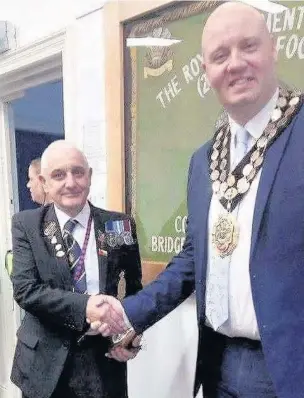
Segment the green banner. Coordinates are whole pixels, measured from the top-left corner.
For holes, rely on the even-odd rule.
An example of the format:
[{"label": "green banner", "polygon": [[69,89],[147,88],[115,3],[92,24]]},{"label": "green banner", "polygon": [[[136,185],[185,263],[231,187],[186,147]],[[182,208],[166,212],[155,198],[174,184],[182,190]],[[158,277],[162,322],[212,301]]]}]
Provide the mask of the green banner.
[{"label": "green banner", "polygon": [[[131,105],[130,109],[131,119],[129,141],[131,182],[130,187],[132,210],[137,223],[139,240],[143,260],[166,262],[180,251],[185,237],[187,172],[190,158],[194,150],[206,142],[213,135],[215,123],[222,111],[216,97],[208,85],[201,67],[201,37],[203,26],[211,11],[205,11],[195,15],[181,18],[153,28],[150,33],[155,37],[169,37],[181,39],[181,43],[168,47],[134,48],[129,51],[132,77],[130,88]],[[279,79],[289,85],[304,89],[304,21],[304,1],[281,3],[288,7],[287,11],[277,15],[271,14],[265,15],[269,28],[275,37],[279,53],[278,68]]]}]

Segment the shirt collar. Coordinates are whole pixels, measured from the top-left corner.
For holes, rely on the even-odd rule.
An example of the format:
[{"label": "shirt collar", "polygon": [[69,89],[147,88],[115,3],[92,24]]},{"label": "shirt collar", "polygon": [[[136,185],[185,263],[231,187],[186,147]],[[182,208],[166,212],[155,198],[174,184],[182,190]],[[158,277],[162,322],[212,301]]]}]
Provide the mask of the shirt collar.
[{"label": "shirt collar", "polygon": [[[272,97],[259,113],[255,115],[252,119],[247,122],[244,127],[252,137],[256,140],[260,138],[270,119],[273,111],[275,109],[276,105],[279,95],[279,90],[278,87]],[[231,141],[234,142],[234,138],[236,133],[242,126],[237,123],[228,115],[229,123],[231,131]]]},{"label": "shirt collar", "polygon": [[80,225],[84,228],[88,227],[87,226],[90,215],[90,207],[88,202],[87,201],[83,208],[75,217],[71,217],[64,212],[60,209],[54,204],[54,207],[55,211],[60,227],[61,231],[63,231],[64,226],[67,221],[72,218],[72,219],[77,220]]}]

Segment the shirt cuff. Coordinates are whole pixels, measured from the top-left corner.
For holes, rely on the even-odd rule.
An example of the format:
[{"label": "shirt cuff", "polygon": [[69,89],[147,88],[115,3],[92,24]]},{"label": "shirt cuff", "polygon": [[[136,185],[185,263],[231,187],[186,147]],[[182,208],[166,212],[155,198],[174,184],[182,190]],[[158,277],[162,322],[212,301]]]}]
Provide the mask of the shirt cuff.
[{"label": "shirt cuff", "polygon": [[123,319],[128,330],[129,329],[131,328],[134,329],[127,316],[124,310],[123,311]]}]

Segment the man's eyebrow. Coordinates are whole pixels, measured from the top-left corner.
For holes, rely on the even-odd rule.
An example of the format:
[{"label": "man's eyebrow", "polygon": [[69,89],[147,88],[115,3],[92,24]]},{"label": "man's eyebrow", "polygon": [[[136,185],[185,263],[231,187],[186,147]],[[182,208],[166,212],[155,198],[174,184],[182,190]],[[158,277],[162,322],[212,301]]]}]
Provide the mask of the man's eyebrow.
[{"label": "man's eyebrow", "polygon": [[218,47],[211,51],[210,56],[211,57],[222,51],[225,51],[226,49],[226,47],[222,45]]},{"label": "man's eyebrow", "polygon": [[58,168],[60,169],[55,169],[51,171],[51,174],[58,172],[62,172],[65,170]]},{"label": "man's eyebrow", "polygon": [[261,40],[258,36],[246,36],[248,37],[243,37],[241,41],[244,42],[248,42],[252,41],[257,42]]}]

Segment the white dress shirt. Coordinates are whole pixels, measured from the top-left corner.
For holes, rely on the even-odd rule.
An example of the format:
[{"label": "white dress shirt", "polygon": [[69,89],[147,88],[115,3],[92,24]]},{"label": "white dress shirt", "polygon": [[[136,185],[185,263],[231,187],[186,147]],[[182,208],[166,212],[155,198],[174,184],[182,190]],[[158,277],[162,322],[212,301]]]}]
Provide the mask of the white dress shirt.
[{"label": "white dress shirt", "polygon": [[[238,244],[231,256],[229,268],[229,286],[228,290],[229,308],[229,319],[217,330],[221,333],[231,337],[245,337],[257,340],[260,338],[252,297],[249,267],[253,216],[257,192],[262,168],[254,179],[249,190],[232,213],[237,220],[239,228],[239,237]],[[269,121],[272,113],[275,108],[278,97],[278,88],[271,99],[259,113],[244,126],[248,132],[250,137],[248,144],[248,152],[261,136]],[[207,283],[211,265],[211,259],[213,254],[212,239],[212,227],[216,221],[219,215],[226,212],[215,194],[213,195],[210,204],[208,225],[209,223],[208,252]],[[236,132],[241,126],[234,121],[229,116],[229,121],[231,132],[231,137],[230,154],[232,162],[235,154]],[[211,325],[207,319],[206,324]]]},{"label": "white dress shirt", "polygon": [[[87,248],[84,261],[86,274],[87,291],[89,295],[99,294],[99,268],[97,252],[95,233],[94,226],[94,220],[92,220],[91,229]],[[73,236],[82,249],[84,242],[88,223],[90,215],[90,207],[87,201],[81,212],[75,217],[71,218],[78,221],[73,231]],[[61,210],[55,205],[55,211],[60,227],[62,233],[65,224],[71,217],[65,213]]]}]

